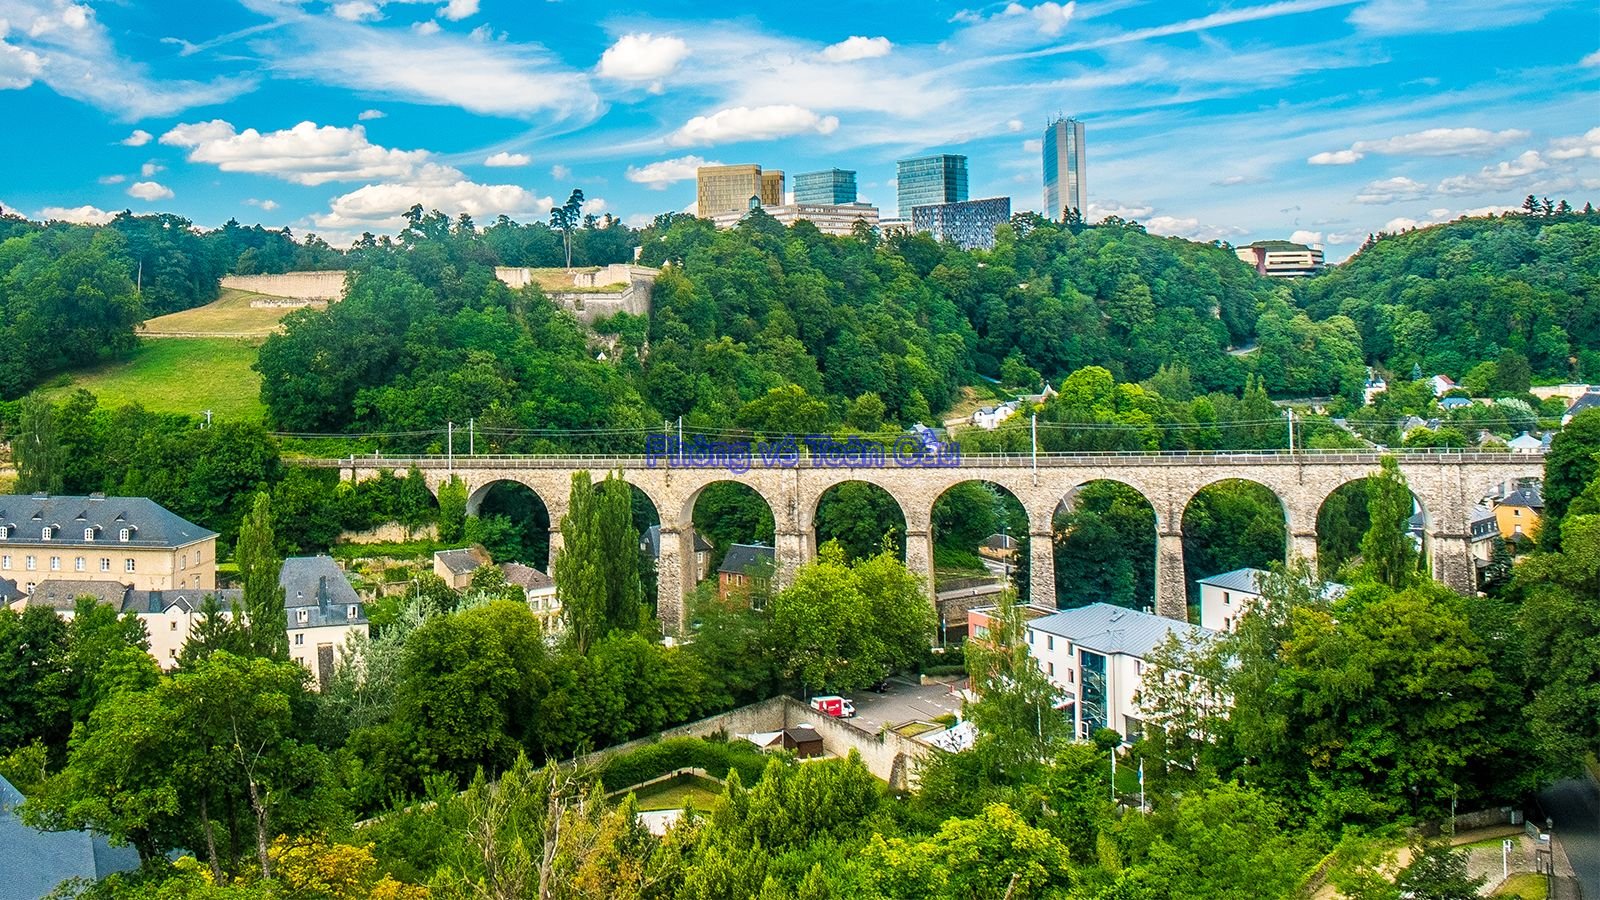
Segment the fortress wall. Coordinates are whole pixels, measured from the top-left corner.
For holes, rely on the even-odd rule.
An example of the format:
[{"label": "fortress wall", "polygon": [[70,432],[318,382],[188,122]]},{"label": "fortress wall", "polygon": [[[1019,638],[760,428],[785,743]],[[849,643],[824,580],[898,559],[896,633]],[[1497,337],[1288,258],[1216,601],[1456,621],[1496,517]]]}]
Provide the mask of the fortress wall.
[{"label": "fortress wall", "polygon": [[228,275],[221,279],[221,287],[298,300],[321,300],[336,301],[343,298],[346,272],[342,271],[321,271],[317,272],[294,272],[271,275]]}]

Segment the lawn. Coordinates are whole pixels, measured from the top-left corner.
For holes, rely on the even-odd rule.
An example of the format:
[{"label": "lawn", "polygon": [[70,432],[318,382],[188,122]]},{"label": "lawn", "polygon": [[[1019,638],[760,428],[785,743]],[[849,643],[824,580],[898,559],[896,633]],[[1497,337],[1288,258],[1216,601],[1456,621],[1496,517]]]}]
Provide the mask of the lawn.
[{"label": "lawn", "polygon": [[141,334],[151,336],[167,334],[196,334],[263,338],[276,331],[282,318],[293,310],[285,307],[256,308],[250,305],[253,300],[263,299],[265,295],[225,288],[218,300],[207,305],[154,318],[144,323]]},{"label": "lawn", "polygon": [[258,343],[246,340],[223,338],[167,338],[143,341],[130,358],[70,375],[68,384],[52,384],[42,392],[56,401],[81,387],[97,395],[102,406],[113,407],[137,403],[150,410],[198,415],[209,409],[216,421],[261,421],[264,410],[259,398],[261,376],[250,368],[257,358]]},{"label": "lawn", "polygon": [[640,811],[647,811],[685,808],[691,801],[697,810],[709,810],[723,791],[723,786],[715,781],[691,775],[684,775],[669,781],[634,792]]},{"label": "lawn", "polygon": [[1547,896],[1547,880],[1545,875],[1533,873],[1515,873],[1493,894],[1498,897],[1519,897],[1523,900],[1544,900]]}]

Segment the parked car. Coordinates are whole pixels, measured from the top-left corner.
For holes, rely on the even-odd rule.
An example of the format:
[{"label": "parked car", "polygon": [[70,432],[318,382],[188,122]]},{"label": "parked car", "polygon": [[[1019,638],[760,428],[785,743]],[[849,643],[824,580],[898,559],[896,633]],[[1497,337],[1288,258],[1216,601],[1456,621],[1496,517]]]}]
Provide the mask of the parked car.
[{"label": "parked car", "polygon": [[850,718],[856,716],[856,708],[851,700],[835,695],[814,696],[811,700],[811,708],[830,716],[841,718]]}]

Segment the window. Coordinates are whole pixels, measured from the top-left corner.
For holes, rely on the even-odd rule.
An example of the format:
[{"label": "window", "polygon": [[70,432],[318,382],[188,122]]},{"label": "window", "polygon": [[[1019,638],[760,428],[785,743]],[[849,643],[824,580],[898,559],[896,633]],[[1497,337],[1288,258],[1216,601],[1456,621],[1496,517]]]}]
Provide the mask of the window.
[{"label": "window", "polygon": [[10,570],[12,564],[10,555],[0,556],[0,569]]},{"label": "window", "polygon": [[51,571],[59,571],[61,568],[61,558],[58,556],[51,556],[49,562],[49,567]]},{"label": "window", "polygon": [[80,572],[85,571],[86,567],[86,559],[80,556],[75,558],[74,563],[74,570]]},{"label": "window", "polygon": [[100,572],[109,572],[111,569],[111,558],[100,558]]},{"label": "window", "polygon": [[1047,650],[1054,650],[1053,635],[1047,635]]},{"label": "window", "polygon": [[92,526],[84,529],[84,540],[88,541],[92,541],[96,539],[98,529]]},{"label": "window", "polygon": [[297,622],[300,623],[304,623],[308,622],[309,612],[308,608],[301,608],[296,610]]},{"label": "window", "polygon": [[294,642],[296,646],[301,646],[304,642],[304,633],[298,633],[294,635]]},{"label": "window", "polygon": [[178,624],[176,620],[169,622],[169,631],[176,631]]},{"label": "window", "polygon": [[1513,516],[1519,518],[1521,514],[1521,510],[1518,508],[1513,508]]},{"label": "window", "polygon": [[1030,644],[1034,643],[1035,639],[1035,632],[1031,629],[1027,629],[1027,640]]},{"label": "window", "polygon": [[1523,529],[1521,524],[1515,524],[1514,527],[1514,533],[1519,535],[1523,533]]},{"label": "window", "polygon": [[355,604],[348,605],[347,614],[347,618],[353,620],[357,618],[359,614],[359,606]]},{"label": "window", "polygon": [[120,529],[119,534],[119,542],[125,542],[129,541],[132,529],[125,527]]},{"label": "window", "polygon": [[1225,590],[1223,593],[1223,599],[1224,605],[1231,605],[1231,594]]},{"label": "window", "polygon": [[36,570],[37,564],[36,557],[32,555],[28,555],[25,559],[25,568],[30,571]]},{"label": "window", "polygon": [[1223,630],[1227,631],[1231,630],[1231,619],[1226,616],[1223,620]]},{"label": "window", "polygon": [[136,570],[136,563],[134,558],[125,558],[124,571],[130,573],[137,571]]},{"label": "window", "polygon": [[1054,677],[1055,673],[1055,669],[1053,661],[1046,664],[1047,669],[1047,673],[1050,677]]},{"label": "window", "polygon": [[1135,671],[1136,675],[1142,675],[1144,670],[1144,665],[1142,660],[1135,659]]},{"label": "window", "polygon": [[1067,671],[1067,679],[1069,684],[1075,682],[1075,670],[1069,667]]},{"label": "window", "polygon": [[11,536],[11,526],[7,525],[0,526],[0,539],[9,539]]},{"label": "window", "polygon": [[41,532],[42,540],[49,541],[55,536],[55,526],[44,526]]},{"label": "window", "polygon": [[187,558],[186,554],[180,554],[178,559],[179,563],[179,567],[180,571],[186,569],[186,564]]}]

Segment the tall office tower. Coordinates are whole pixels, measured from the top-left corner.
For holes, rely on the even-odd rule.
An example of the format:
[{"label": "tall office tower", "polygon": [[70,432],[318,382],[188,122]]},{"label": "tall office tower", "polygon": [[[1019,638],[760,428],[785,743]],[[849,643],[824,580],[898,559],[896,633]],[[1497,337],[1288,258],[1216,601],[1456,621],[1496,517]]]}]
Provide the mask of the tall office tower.
[{"label": "tall office tower", "polygon": [[914,206],[935,205],[966,201],[968,197],[967,156],[942,154],[897,161],[898,217],[910,220]]},{"label": "tall office tower", "polygon": [[1073,208],[1086,215],[1087,207],[1084,124],[1072,118],[1059,118],[1049,124],[1043,136],[1044,214],[1047,218],[1058,221],[1064,219],[1064,209]]},{"label": "tall office tower", "polygon": [[763,206],[778,206],[785,204],[785,176],[782,170],[766,170],[762,172],[760,186],[760,199]]},{"label": "tall office tower", "polygon": [[799,204],[816,204],[833,205],[854,204],[857,200],[856,171],[836,169],[797,174],[794,179],[794,203]]},{"label": "tall office tower", "polygon": [[697,215],[708,220],[720,213],[749,210],[753,200],[763,205],[777,205],[782,203],[783,173],[778,171],[764,173],[761,167],[755,164],[702,167],[697,170]]}]

